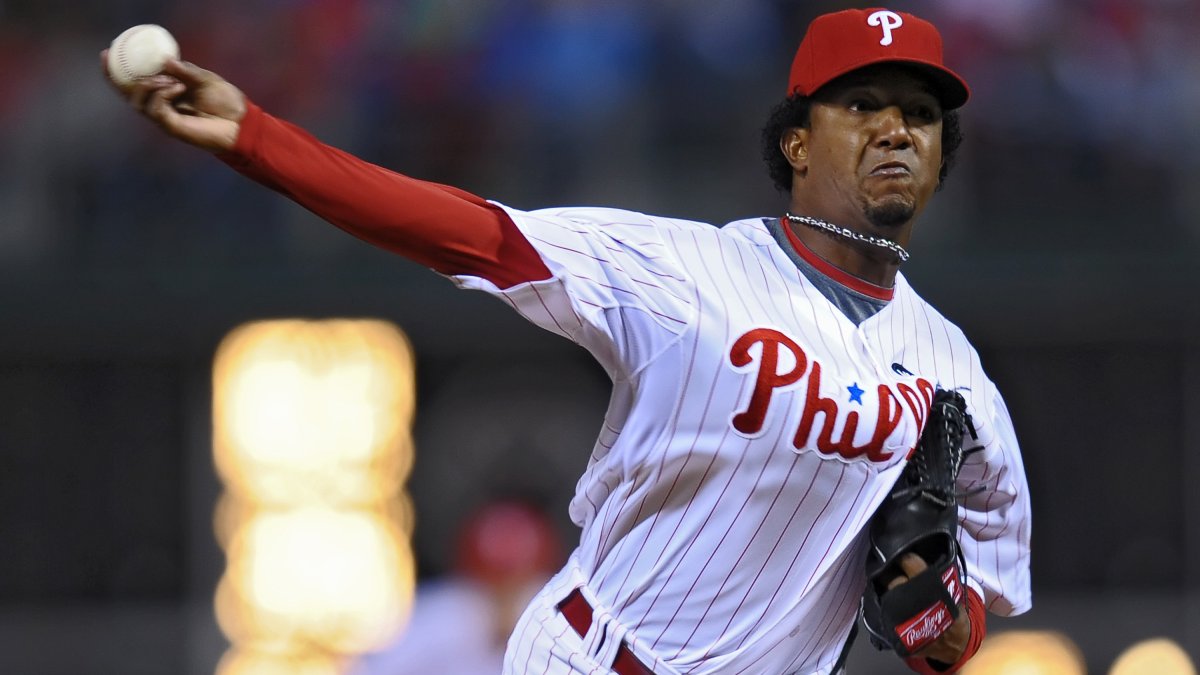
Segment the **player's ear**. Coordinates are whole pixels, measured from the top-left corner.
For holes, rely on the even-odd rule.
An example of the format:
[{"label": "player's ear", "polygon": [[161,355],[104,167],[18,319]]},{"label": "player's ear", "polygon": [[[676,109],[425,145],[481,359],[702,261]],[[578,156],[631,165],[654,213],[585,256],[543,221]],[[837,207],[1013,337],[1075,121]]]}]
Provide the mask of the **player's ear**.
[{"label": "player's ear", "polygon": [[780,139],[780,149],[794,171],[802,177],[807,174],[808,162],[808,147],[810,135],[810,130],[803,127],[793,127],[784,131]]}]

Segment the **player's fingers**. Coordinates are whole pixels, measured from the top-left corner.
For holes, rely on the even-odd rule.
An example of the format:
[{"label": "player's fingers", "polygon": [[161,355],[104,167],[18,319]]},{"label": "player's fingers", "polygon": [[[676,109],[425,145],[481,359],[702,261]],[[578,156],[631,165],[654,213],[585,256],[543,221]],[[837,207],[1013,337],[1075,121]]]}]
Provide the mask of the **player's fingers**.
[{"label": "player's fingers", "polygon": [[148,106],[153,95],[157,92],[178,83],[176,79],[163,75],[156,75],[150,77],[140,78],[127,87],[123,92],[132,106],[142,112],[148,112]]},{"label": "player's fingers", "polygon": [[899,561],[899,565],[906,576],[910,579],[916,576],[928,568],[928,564],[918,555],[914,553],[908,552],[903,555]]},{"label": "player's fingers", "polygon": [[888,590],[892,589],[908,581],[915,576],[923,571],[928,567],[924,560],[914,553],[909,552],[902,555],[895,565],[899,567],[899,572],[885,584]]},{"label": "player's fingers", "polygon": [[164,64],[163,72],[170,75],[191,86],[196,86],[207,83],[222,80],[216,73],[199,67],[192,63],[176,59],[170,59]]},{"label": "player's fingers", "polygon": [[198,147],[211,151],[226,151],[232,149],[236,143],[239,126],[234,122],[193,111],[180,111],[185,107],[174,103],[171,98],[189,89],[184,83],[155,90],[148,97],[145,110],[146,116],[159,125],[168,135]]},{"label": "player's fingers", "polygon": [[174,106],[177,99],[188,91],[188,86],[181,82],[175,81],[159,90],[163,98],[170,102]]},{"label": "player's fingers", "polygon": [[149,93],[142,109],[145,115],[168,131],[173,133],[177,130],[180,113],[174,109],[167,94],[171,87],[164,87],[153,90]]},{"label": "player's fingers", "polygon": [[163,89],[148,89],[139,91],[142,102],[142,110],[150,117],[156,121],[161,121],[171,109],[169,103],[163,94]]}]

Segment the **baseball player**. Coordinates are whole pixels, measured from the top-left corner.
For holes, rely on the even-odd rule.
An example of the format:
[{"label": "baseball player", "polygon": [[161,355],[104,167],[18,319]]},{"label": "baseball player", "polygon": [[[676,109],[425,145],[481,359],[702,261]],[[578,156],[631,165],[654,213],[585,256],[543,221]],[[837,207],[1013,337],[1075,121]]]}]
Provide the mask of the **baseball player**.
[{"label": "baseball player", "polygon": [[[360,238],[432,268],[460,286],[493,294],[530,321],[584,346],[610,374],[614,386],[606,418],[569,510],[582,535],[568,563],[530,604],[508,642],[505,673],[730,674],[839,672],[865,590],[866,527],[904,470],[939,388],[961,393],[972,424],[969,453],[959,472],[958,539],[966,576],[952,625],[914,629],[931,639],[906,661],[917,672],[954,672],[975,652],[985,633],[985,609],[1006,616],[1029,609],[1030,506],[1020,451],[1004,402],[963,333],[920,297],[900,272],[915,222],[944,177],[958,140],[956,111],[970,95],[964,81],[942,63],[941,37],[931,24],[910,14],[870,8],[823,15],[810,24],[793,62],[786,97],[767,126],[768,163],[775,183],[790,193],[789,209],[717,226],[608,208],[560,208],[527,212],[365,163],[266,113],[220,76],[178,60],[125,93],[132,104],[172,136],[216,153],[224,162]],[[913,550],[904,555],[888,587],[916,583],[930,562]]]}]

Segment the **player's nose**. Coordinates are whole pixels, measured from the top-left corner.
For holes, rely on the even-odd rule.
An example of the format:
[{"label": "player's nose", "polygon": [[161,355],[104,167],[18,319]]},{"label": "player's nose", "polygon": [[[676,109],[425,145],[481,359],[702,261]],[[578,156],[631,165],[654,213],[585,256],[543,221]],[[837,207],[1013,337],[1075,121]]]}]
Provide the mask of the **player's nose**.
[{"label": "player's nose", "polygon": [[902,149],[908,147],[912,142],[911,131],[903,111],[898,105],[891,105],[880,108],[873,117],[873,122],[875,126],[875,143],[880,147],[895,149]]}]

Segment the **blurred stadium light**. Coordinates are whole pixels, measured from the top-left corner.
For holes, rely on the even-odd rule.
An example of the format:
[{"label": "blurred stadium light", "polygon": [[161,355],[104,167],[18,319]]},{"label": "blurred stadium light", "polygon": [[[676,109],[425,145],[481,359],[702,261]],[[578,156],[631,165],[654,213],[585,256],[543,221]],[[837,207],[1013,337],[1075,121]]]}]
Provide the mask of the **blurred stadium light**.
[{"label": "blurred stadium light", "polygon": [[1182,648],[1172,640],[1165,638],[1157,638],[1137,643],[1124,651],[1111,668],[1108,675],[1142,675],[1146,674],[1163,675],[1197,675],[1195,665]]},{"label": "blurred stadium light", "polygon": [[1085,662],[1079,649],[1065,634],[1049,631],[1011,631],[987,637],[976,656],[962,670],[963,675],[1086,675]]},{"label": "blurred stadium light", "polygon": [[288,320],[246,324],[229,334],[219,348],[214,366],[214,459],[226,491],[215,511],[216,537],[226,552],[227,567],[216,594],[217,621],[234,645],[217,667],[220,675],[335,674],[343,657],[379,646],[409,612],[415,581],[415,566],[409,541],[412,527],[411,509],[401,488],[412,462],[411,424],[415,399],[412,349],[401,332],[386,322],[337,320],[319,322]]}]

